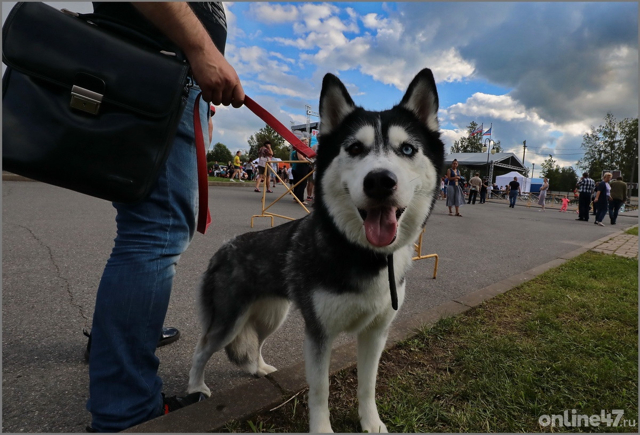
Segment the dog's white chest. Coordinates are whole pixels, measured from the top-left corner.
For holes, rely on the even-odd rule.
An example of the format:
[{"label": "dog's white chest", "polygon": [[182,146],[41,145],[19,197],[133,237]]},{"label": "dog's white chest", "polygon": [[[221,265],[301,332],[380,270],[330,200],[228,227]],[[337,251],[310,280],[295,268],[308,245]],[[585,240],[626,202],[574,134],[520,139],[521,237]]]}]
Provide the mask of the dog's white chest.
[{"label": "dog's white chest", "polygon": [[[390,323],[397,313],[391,306],[391,297],[388,276],[388,272],[385,268],[377,277],[362,283],[359,291],[336,294],[319,288],[314,294],[313,301],[317,317],[329,335],[334,336],[342,332],[357,333],[373,323],[380,322]],[[399,256],[401,261],[396,263],[396,276],[404,276],[407,266],[404,254]],[[404,283],[397,285],[397,291],[399,307],[403,304],[405,288]]]}]

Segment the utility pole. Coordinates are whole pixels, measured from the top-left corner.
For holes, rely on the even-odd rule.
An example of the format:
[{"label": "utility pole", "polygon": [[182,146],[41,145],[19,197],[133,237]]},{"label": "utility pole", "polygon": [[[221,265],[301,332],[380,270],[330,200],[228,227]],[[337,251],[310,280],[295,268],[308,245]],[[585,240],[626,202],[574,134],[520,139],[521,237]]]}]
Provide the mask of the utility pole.
[{"label": "utility pole", "polygon": [[535,163],[532,163],[532,171],[531,178],[535,178],[534,177]]},{"label": "utility pole", "polygon": [[522,163],[524,167],[525,162],[526,146],[527,148],[526,144],[526,140],[524,141],[523,142],[523,156]]}]

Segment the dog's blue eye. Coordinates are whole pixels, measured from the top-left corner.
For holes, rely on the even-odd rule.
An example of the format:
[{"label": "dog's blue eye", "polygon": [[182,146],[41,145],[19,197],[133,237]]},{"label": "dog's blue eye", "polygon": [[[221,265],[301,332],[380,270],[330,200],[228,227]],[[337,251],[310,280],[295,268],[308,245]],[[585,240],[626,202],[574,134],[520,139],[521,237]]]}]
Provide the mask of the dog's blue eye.
[{"label": "dog's blue eye", "polygon": [[408,144],[404,144],[403,146],[402,144],[401,151],[402,153],[407,156],[412,156],[416,151],[414,147]]},{"label": "dog's blue eye", "polygon": [[347,147],[347,151],[350,156],[356,156],[362,153],[364,149],[363,145],[361,143],[357,142]]}]

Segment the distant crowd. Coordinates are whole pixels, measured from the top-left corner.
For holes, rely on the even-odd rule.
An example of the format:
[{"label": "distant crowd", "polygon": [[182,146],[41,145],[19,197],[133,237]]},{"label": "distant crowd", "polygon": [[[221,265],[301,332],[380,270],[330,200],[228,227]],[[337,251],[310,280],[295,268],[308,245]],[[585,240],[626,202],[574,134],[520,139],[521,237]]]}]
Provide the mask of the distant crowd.
[{"label": "distant crowd", "polygon": [[[561,202],[560,212],[566,212],[571,201],[578,203],[577,221],[589,221],[589,215],[595,216],[595,225],[604,226],[603,220],[608,214],[611,225],[615,225],[620,211],[628,200],[627,191],[627,185],[620,176],[612,182],[612,174],[608,172],[604,174],[602,180],[595,182],[586,171],[579,180],[571,195],[565,194],[555,200]],[[514,208],[518,197],[522,195],[522,190],[517,177],[505,186],[499,186],[495,183],[489,184],[488,180],[482,180],[477,172],[468,182],[460,173],[457,160],[454,160],[444,176],[440,179],[440,186],[439,199],[445,200],[451,216],[461,216],[460,207],[466,203],[475,205],[477,199],[481,205],[486,202],[486,198],[509,199],[509,207]],[[545,177],[537,197],[537,202],[541,207],[538,211],[546,211],[547,195],[549,188],[549,180]]]}]

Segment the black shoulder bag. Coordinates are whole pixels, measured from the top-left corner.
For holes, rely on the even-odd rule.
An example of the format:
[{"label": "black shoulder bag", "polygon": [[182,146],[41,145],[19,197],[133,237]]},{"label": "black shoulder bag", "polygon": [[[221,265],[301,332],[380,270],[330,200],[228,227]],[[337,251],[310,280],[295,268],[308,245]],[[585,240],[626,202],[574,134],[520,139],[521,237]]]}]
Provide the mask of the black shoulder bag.
[{"label": "black shoulder bag", "polygon": [[149,192],[169,152],[186,102],[189,89],[189,66],[180,53],[169,52],[143,33],[97,14],[81,15],[60,11],[42,3],[18,3],[12,10],[3,27],[2,60],[8,67],[3,78],[3,170],[114,202],[132,203],[143,199]]}]

